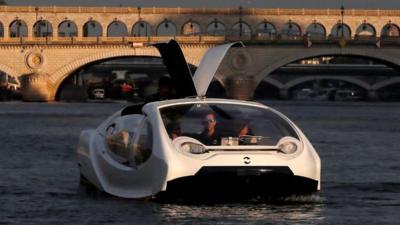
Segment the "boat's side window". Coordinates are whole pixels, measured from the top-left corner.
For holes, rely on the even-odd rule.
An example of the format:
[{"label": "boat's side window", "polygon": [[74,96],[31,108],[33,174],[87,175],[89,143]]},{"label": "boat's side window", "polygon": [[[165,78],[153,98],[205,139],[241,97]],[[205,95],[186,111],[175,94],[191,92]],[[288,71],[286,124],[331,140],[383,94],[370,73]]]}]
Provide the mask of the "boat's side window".
[{"label": "boat's side window", "polygon": [[109,155],[115,160],[120,163],[132,167],[136,167],[148,160],[151,154],[152,150],[152,135],[151,126],[147,118],[143,118],[137,128],[132,130],[124,129],[108,133],[106,140],[109,151]]},{"label": "boat's side window", "polygon": [[116,124],[114,123],[110,124],[106,129],[106,135],[109,136],[114,134],[116,130]]},{"label": "boat's side window", "polygon": [[107,136],[106,140],[110,155],[112,158],[120,163],[124,164],[128,164],[129,163],[130,151],[130,143],[132,139],[132,135],[127,131],[123,130],[115,133],[113,133]]},{"label": "boat's side window", "polygon": [[142,125],[138,132],[135,136],[134,141],[132,148],[133,152],[133,158],[130,159],[130,163],[135,165],[136,166],[137,166],[143,163],[148,160],[152,152],[152,145],[153,141],[151,125],[147,118],[146,117],[143,121]]}]

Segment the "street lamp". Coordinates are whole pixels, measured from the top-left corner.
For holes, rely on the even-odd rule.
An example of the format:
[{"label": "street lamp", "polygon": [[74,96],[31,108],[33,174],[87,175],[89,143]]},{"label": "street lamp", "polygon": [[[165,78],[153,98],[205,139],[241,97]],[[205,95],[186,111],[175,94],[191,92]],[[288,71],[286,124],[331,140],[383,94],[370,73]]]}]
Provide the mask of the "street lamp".
[{"label": "street lamp", "polygon": [[167,30],[169,26],[169,22],[166,18],[164,21],[164,25]]},{"label": "street lamp", "polygon": [[35,23],[36,27],[35,34],[36,37],[41,36],[39,35],[40,33],[40,24],[38,20],[38,15],[39,7],[35,7],[35,11],[36,25]]},{"label": "street lamp", "polygon": [[188,35],[194,35],[194,27],[192,19],[190,18],[188,22],[189,26],[189,30],[190,28]]},{"label": "street lamp", "polygon": [[[22,25],[22,21],[18,18],[20,17],[16,16],[14,22],[10,25],[10,29],[9,33],[11,37],[19,37],[20,35],[20,28]],[[16,32],[15,30],[16,27]]]},{"label": "street lamp", "polygon": [[[213,25],[212,35],[215,36],[217,35],[218,26],[218,22],[217,18],[214,18]],[[207,32],[209,32],[208,30]]]},{"label": "street lamp", "polygon": [[344,18],[344,7],[345,6],[341,5],[341,34],[343,39],[344,37],[344,20],[343,22]]},{"label": "street lamp", "polygon": [[[36,36],[39,37],[48,37],[49,31],[49,26],[48,21],[41,18],[40,19],[37,23],[37,27],[38,27],[36,32],[37,32]],[[44,34],[42,31],[42,27],[44,27],[46,31]]]},{"label": "street lamp", "polygon": [[138,19],[140,22],[142,18],[141,17],[141,7],[139,6],[137,7],[138,13]]},{"label": "street lamp", "polygon": [[393,29],[391,20],[388,21],[388,22],[386,34],[384,35],[389,36],[394,36],[392,35],[393,33]]},{"label": "street lamp", "polygon": [[42,31],[41,34],[42,32],[41,36],[43,37],[44,36],[47,37],[48,33],[48,27],[46,21],[47,20],[41,20],[41,24],[40,22],[41,27],[45,27],[46,33],[43,35]]},{"label": "street lamp", "polygon": [[[142,22],[141,13],[141,8],[142,10],[141,6],[139,6],[137,7],[138,15],[138,19],[139,25],[138,32],[138,36],[147,36],[147,25],[146,27],[143,21]],[[144,29],[144,34],[142,34],[142,30]]]},{"label": "street lamp", "polygon": [[367,23],[367,22],[368,21],[364,20],[363,19],[362,30],[363,31],[367,30],[367,25],[368,27]]},{"label": "street lamp", "polygon": [[21,20],[19,19],[17,19],[17,37],[20,37],[20,31],[22,24]]},{"label": "street lamp", "polygon": [[242,35],[242,31],[243,27],[242,22],[242,12],[243,8],[240,4],[239,11],[239,34],[240,38]]}]

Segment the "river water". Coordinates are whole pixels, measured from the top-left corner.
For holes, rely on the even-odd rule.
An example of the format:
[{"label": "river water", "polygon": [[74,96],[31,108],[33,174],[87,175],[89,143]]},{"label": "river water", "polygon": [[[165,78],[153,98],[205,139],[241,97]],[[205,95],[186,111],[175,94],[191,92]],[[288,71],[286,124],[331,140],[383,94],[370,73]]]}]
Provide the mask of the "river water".
[{"label": "river water", "polygon": [[322,191],[312,196],[297,196],[272,202],[242,202],[225,204],[191,205],[129,200],[105,195],[93,195],[83,192],[79,187],[79,172],[75,153],[79,132],[84,129],[95,127],[112,113],[123,107],[124,103],[32,103],[10,102],[0,104],[0,225],[7,224],[129,224],[399,224],[400,217],[400,103],[365,103],[269,102],[267,103],[287,115],[303,130],[319,153],[322,161]]}]

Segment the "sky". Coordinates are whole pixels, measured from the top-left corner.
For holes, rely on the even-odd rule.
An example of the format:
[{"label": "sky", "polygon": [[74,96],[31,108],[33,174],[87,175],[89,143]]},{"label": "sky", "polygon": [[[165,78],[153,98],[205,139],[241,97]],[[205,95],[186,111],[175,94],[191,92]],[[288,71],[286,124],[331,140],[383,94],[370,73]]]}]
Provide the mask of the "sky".
[{"label": "sky", "polygon": [[116,6],[123,5],[121,6],[164,7],[239,7],[240,5],[244,7],[264,7],[268,8],[272,7],[289,8],[339,8],[343,4],[347,8],[378,8],[387,9],[400,8],[400,0],[5,0],[10,5],[60,5],[67,6],[65,5],[76,6]]}]

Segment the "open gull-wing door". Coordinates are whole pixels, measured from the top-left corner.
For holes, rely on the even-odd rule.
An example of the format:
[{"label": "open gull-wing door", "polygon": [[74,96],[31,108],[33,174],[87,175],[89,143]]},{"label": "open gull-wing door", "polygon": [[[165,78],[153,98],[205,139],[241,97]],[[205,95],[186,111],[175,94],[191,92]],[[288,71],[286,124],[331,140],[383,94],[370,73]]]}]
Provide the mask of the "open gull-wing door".
[{"label": "open gull-wing door", "polygon": [[193,77],[182,51],[178,43],[174,40],[171,40],[167,43],[158,43],[153,45],[159,50],[168,71],[176,86],[177,97],[200,96],[205,96],[209,86],[212,81],[215,74],[228,51],[232,47],[243,47],[244,45],[240,42],[231,43],[222,45],[209,49],[202,59]]},{"label": "open gull-wing door", "polygon": [[214,77],[221,63],[228,51],[232,47],[245,47],[241,42],[231,43],[222,45],[212,48],[207,51],[205,55],[202,59],[198,68],[197,69],[193,78],[198,97],[199,96],[205,96],[207,92],[208,88]]},{"label": "open gull-wing door", "polygon": [[197,95],[195,87],[192,78],[192,74],[186,61],[182,51],[178,43],[174,40],[171,40],[167,43],[158,43],[153,45],[157,48],[161,55],[169,73],[175,85],[177,97],[179,98],[191,96],[195,96]]}]

